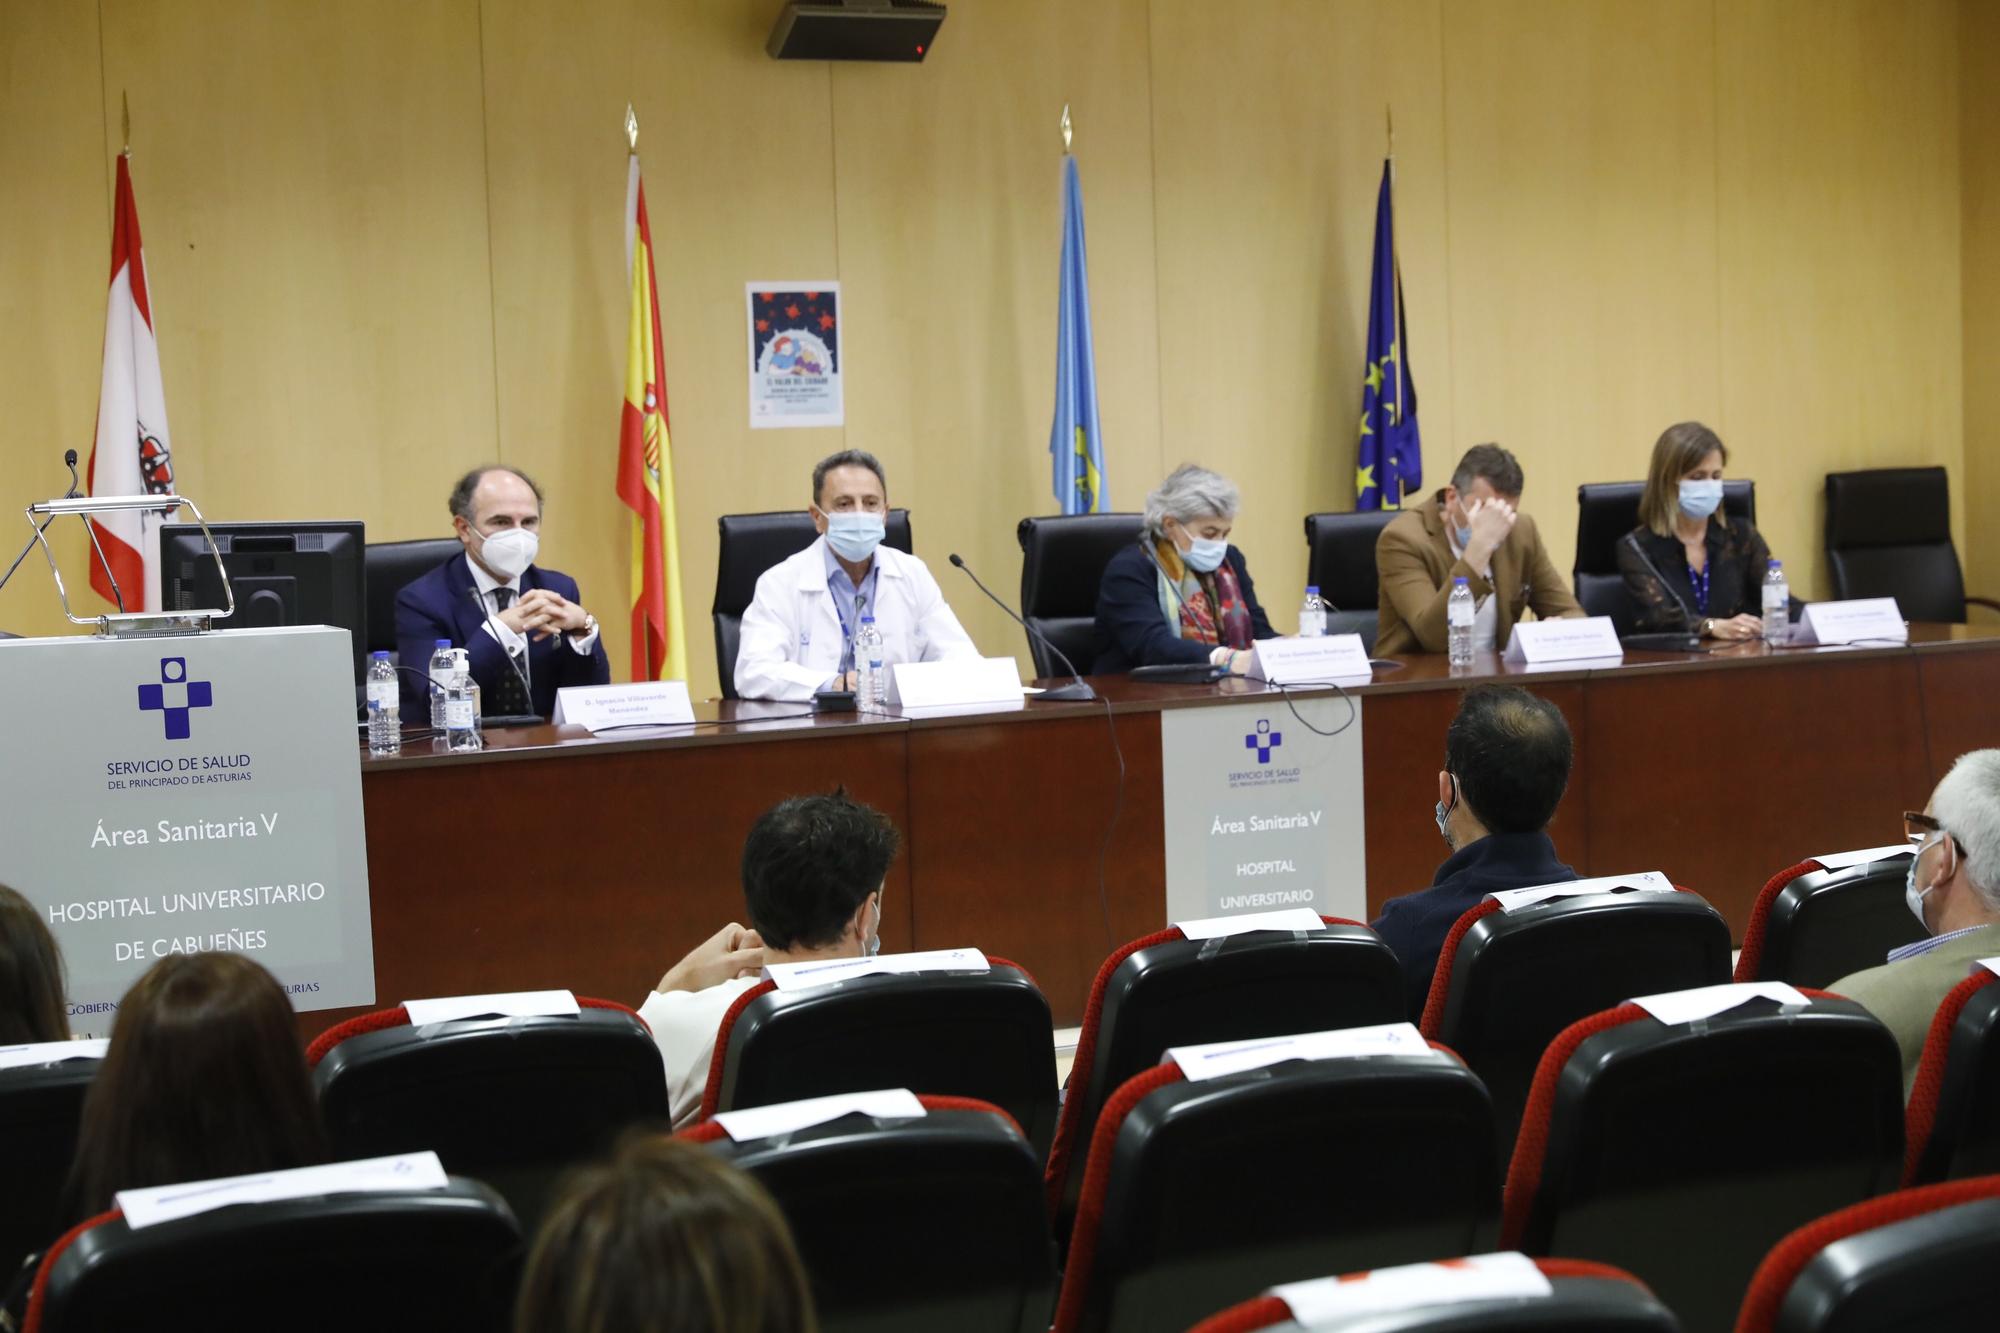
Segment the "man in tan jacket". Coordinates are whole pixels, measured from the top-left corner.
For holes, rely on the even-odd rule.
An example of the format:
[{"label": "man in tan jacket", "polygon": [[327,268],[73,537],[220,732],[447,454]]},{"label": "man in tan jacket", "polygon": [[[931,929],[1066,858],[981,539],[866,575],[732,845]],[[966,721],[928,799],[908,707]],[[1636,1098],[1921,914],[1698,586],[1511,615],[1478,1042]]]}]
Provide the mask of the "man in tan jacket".
[{"label": "man in tan jacket", "polygon": [[1479,444],[1467,452],[1442,490],[1384,527],[1375,548],[1379,582],[1376,656],[1447,651],[1447,601],[1457,577],[1465,577],[1477,602],[1474,648],[1505,650],[1513,625],[1530,609],[1541,619],[1584,615],[1568,584],[1551,563],[1533,521],[1516,509],[1524,483],[1521,466],[1510,452],[1495,444]]}]

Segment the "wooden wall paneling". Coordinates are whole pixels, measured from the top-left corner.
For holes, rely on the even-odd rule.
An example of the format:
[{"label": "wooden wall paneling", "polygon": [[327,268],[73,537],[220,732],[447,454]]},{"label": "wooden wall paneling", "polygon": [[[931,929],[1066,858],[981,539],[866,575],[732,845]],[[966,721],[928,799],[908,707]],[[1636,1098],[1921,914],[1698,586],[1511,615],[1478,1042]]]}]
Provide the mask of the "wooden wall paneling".
[{"label": "wooden wall paneling", "polygon": [[[1393,104],[1398,162],[1397,233],[1426,460],[1425,485],[1435,486],[1455,455],[1446,214],[1447,174],[1438,5],[1289,0],[1221,6],[1201,0],[1153,0],[1151,28],[1161,394],[1161,472],[1189,460],[1228,474],[1243,491],[1235,532],[1274,624],[1289,628],[1305,584],[1304,513],[1352,507],[1375,207],[1385,148],[1385,110]],[[1157,477],[1130,491],[1141,499]]]},{"label": "wooden wall paneling", "polygon": [[[1958,13],[1961,179],[1963,370],[1965,401],[1963,472],[1952,477],[1953,493],[1963,496],[1967,514],[1980,515],[1989,497],[2000,493],[2000,136],[1993,131],[2000,123],[2000,7],[1987,0],[1961,0]],[[1969,592],[2000,599],[2000,529],[1989,523],[1967,522],[1961,549]],[[1991,612],[1973,612],[1975,623],[1996,623]]]},{"label": "wooden wall paneling", "polygon": [[1567,576],[1574,562],[1577,483],[1643,477],[1652,444],[1664,426],[1692,418],[1715,422],[1721,408],[1715,210],[1715,37],[1709,0],[1624,6],[1585,0],[1446,0],[1444,78],[1447,111],[1452,357],[1457,449],[1433,451],[1439,481],[1465,446],[1494,439],[1517,453],[1526,474],[1525,508],[1536,518],[1555,565]]},{"label": "wooden wall paneling", "polygon": [[[1720,225],[1722,412],[1717,426],[1734,451],[1733,470],[1759,479],[1759,524],[1804,596],[1828,592],[1823,570],[1823,473],[1836,470],[1941,462],[1963,477],[1964,364],[1957,311],[1961,302],[1957,16],[1950,3],[1845,0],[1802,6],[1778,0],[1717,6],[1718,171],[1717,208]],[[1953,486],[1953,513],[1963,517],[1967,486]]]}]

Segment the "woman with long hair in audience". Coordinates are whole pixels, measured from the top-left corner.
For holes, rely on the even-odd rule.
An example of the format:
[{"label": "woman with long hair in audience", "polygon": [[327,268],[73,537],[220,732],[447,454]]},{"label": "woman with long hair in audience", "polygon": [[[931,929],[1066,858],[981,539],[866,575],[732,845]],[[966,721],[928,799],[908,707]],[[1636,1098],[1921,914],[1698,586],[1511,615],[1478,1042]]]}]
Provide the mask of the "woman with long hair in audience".
[{"label": "woman with long hair in audience", "polygon": [[516,1333],[619,1333],[623,1330],[656,1329],[687,1333],[814,1333],[817,1328],[809,1287],[785,1221],[769,1195],[753,1178],[695,1145],[656,1134],[630,1137],[609,1160],[572,1175],[542,1225],[526,1265],[515,1320]]},{"label": "woman with long hair in audience", "polygon": [[66,988],[61,953],[37,909],[15,890],[0,884],[0,1046],[69,1040]]},{"label": "woman with long hair in audience", "polygon": [[[77,1149],[66,1189],[65,1213],[74,1224],[113,1208],[118,1191],[306,1166],[326,1160],[327,1147],[290,1002],[272,974],[247,957],[225,952],[162,957],[120,999],[107,1053],[84,1101]],[[31,1261],[7,1302],[9,1313],[23,1309],[37,1261]]]}]

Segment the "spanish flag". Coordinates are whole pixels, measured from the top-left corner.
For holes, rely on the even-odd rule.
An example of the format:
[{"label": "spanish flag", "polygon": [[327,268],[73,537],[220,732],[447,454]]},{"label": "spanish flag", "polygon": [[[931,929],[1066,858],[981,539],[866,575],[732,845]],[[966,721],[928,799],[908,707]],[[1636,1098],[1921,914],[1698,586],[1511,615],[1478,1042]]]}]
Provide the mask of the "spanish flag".
[{"label": "spanish flag", "polygon": [[631,678],[686,680],[686,648],[671,455],[653,251],[637,151],[629,157],[626,230],[630,290],[627,367],[621,429],[617,494],[633,512],[631,587],[633,591]]}]

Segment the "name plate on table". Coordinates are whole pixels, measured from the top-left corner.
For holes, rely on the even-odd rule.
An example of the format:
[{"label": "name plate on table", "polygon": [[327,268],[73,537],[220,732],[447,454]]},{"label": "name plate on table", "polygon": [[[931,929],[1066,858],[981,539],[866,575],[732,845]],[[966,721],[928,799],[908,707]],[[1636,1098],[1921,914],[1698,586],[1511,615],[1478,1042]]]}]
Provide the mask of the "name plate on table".
[{"label": "name plate on table", "polygon": [[1345,682],[1372,680],[1373,669],[1359,635],[1353,633],[1306,638],[1278,638],[1255,642],[1256,675],[1269,682],[1278,685],[1300,685],[1333,681]]},{"label": "name plate on table", "polygon": [[1807,644],[1838,645],[1860,642],[1908,642],[1908,628],[1896,600],[1890,597],[1807,603],[1795,628],[1794,641]]},{"label": "name plate on table", "polygon": [[593,732],[622,727],[687,725],[695,721],[686,684],[682,681],[649,681],[559,688],[552,720],[556,725],[571,724],[582,725]]},{"label": "name plate on table", "polygon": [[1505,661],[1533,665],[1591,659],[1623,659],[1623,649],[1610,616],[1582,618],[1563,618],[1516,623],[1505,653]]},{"label": "name plate on table", "polygon": [[1020,704],[1024,698],[1018,664],[1010,657],[962,658],[920,663],[899,663],[889,666],[888,703],[901,708],[929,708],[973,706],[989,704]]}]

